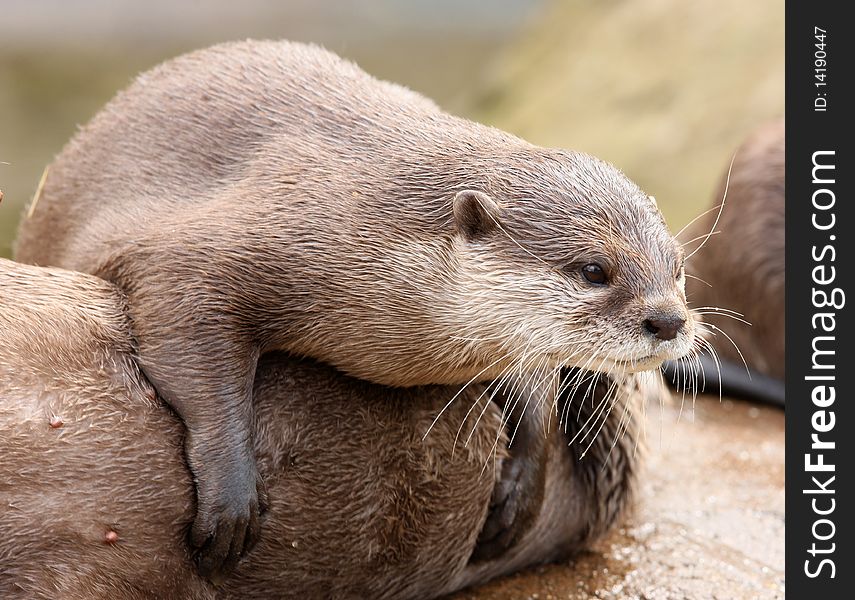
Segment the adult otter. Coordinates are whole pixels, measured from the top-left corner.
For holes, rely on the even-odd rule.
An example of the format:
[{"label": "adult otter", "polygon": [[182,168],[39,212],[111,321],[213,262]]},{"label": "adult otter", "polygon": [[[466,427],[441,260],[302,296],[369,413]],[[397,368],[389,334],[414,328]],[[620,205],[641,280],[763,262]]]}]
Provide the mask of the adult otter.
[{"label": "adult otter", "polygon": [[174,59],[139,77],[74,137],[52,165],[37,205],[23,224],[17,248],[18,260],[91,272],[117,284],[127,296],[142,369],[187,426],[187,456],[197,484],[198,512],[191,534],[204,573],[227,570],[257,539],[259,488],[252,450],[250,395],[258,356],[274,349],[321,360],[353,376],[384,385],[459,384],[515,372],[540,373],[568,364],[607,372],[649,369],[691,351],[694,329],[683,294],[682,254],[653,202],[615,168],[587,155],[535,147],[506,133],[448,115],[419,95],[372,77],[320,48],[285,42],[244,42],[221,45]]},{"label": "adult otter", "polygon": [[[785,248],[785,131],[783,119],[778,119],[756,129],[737,150],[729,173],[724,174],[714,198],[714,206],[685,232],[685,239],[706,240],[703,247],[687,261],[687,270],[690,274],[686,284],[687,297],[712,328],[709,340],[721,361],[705,358],[703,364],[708,388],[716,386],[720,369],[723,392],[780,405],[784,404],[785,324],[784,320]],[[708,238],[704,236],[714,229],[716,233]],[[719,217],[718,206],[725,200]],[[746,373],[743,357],[751,373]]]},{"label": "adult otter", "polygon": [[[216,588],[197,574],[184,539],[195,511],[192,479],[182,457],[182,423],[158,399],[137,368],[122,296],[113,286],[94,277],[56,269],[41,269],[0,260],[0,507],[0,598],[274,598],[430,598],[533,564],[558,558],[585,545],[615,522],[631,498],[635,476],[636,412],[622,407],[638,399],[630,377],[585,459],[578,458],[588,440],[568,448],[565,435],[553,426],[547,439],[544,498],[532,527],[508,553],[492,561],[469,562],[496,480],[492,457],[501,422],[497,404],[483,400],[484,413],[468,445],[462,444],[476,417],[465,412],[478,398],[481,386],[471,386],[423,442],[423,431],[458,387],[385,388],[349,378],[314,362],[271,353],[260,361],[254,389],[255,453],[271,497],[264,535],[255,551]],[[596,411],[590,400],[575,400],[567,423],[570,436]],[[466,421],[459,441],[457,427]]]}]

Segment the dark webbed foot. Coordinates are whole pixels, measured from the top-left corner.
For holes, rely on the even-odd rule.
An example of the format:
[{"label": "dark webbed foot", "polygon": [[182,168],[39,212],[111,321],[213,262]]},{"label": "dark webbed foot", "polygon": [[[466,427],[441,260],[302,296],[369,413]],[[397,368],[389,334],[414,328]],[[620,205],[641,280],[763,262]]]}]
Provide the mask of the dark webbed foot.
[{"label": "dark webbed foot", "polygon": [[[503,463],[501,477],[494,489],[487,518],[478,539],[470,561],[477,562],[495,559],[503,554],[516,543],[538,515],[543,499],[545,481],[546,439],[539,415],[531,411],[522,418],[514,440],[509,447],[509,455]],[[517,419],[510,419],[511,424],[516,424]]]},{"label": "dark webbed foot", "polygon": [[[218,583],[231,573],[240,561],[257,543],[261,527],[261,516],[267,507],[266,493],[263,482],[257,474],[255,463],[250,457],[237,460],[211,460],[203,471],[194,470],[197,493],[197,513],[190,532],[190,545],[197,551],[196,560],[200,574],[214,583]],[[198,465],[198,460],[190,459],[191,465]],[[188,459],[194,453],[188,446]]]}]

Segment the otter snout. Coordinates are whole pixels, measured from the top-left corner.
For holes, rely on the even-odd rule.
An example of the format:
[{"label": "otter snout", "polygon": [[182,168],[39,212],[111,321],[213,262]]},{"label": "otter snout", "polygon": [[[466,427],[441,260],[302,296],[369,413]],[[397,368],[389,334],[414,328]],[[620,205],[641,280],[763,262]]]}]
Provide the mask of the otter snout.
[{"label": "otter snout", "polygon": [[643,321],[642,325],[646,331],[657,339],[666,341],[675,339],[685,326],[686,319],[678,315],[653,315]]}]

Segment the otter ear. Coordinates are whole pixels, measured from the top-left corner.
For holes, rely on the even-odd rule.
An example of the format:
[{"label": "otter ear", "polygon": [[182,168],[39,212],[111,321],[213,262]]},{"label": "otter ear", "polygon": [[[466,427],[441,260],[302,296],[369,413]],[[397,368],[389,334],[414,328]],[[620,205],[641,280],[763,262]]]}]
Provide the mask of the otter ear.
[{"label": "otter ear", "polygon": [[500,214],[500,207],[490,196],[480,191],[464,190],[456,194],[453,203],[453,212],[458,231],[468,239],[472,240],[482,237],[497,228]]}]

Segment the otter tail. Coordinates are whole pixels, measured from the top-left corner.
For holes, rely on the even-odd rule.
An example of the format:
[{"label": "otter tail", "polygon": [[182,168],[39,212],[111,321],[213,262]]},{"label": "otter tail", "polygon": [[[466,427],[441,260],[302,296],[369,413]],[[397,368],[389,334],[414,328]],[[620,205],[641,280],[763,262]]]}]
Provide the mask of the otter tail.
[{"label": "otter tail", "polygon": [[718,393],[720,385],[721,394],[774,406],[784,409],[785,403],[785,385],[783,381],[756,371],[748,372],[744,365],[720,359],[718,366],[709,355],[701,355],[700,360],[701,367],[685,365],[685,369],[695,369],[693,373],[684,371],[684,365],[673,361],[667,361],[662,368],[666,381],[677,391],[691,391],[691,387],[684,382],[697,378],[699,392],[705,390],[709,393]]}]

